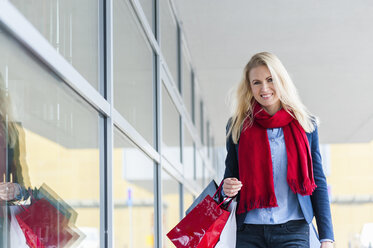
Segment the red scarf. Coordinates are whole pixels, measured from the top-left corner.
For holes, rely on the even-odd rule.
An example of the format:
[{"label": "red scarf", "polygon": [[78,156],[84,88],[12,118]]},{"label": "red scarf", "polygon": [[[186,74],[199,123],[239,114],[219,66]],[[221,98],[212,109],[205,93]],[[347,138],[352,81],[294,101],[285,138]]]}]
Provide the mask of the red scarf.
[{"label": "red scarf", "polygon": [[241,189],[240,198],[240,202],[237,212],[239,214],[258,208],[269,208],[278,206],[274,188],[273,177],[273,172],[270,147],[266,129],[271,128],[283,128],[288,163],[287,168],[287,181],[289,186],[294,193],[298,193],[302,195],[311,195],[315,188],[317,187],[314,181],[311,154],[307,137],[304,130],[297,120],[292,117],[289,113],[282,109],[272,116],[267,113],[259,104],[255,104],[254,111],[254,121],[252,126],[248,126],[248,120],[245,121],[243,127],[240,137],[238,153],[239,169],[240,179],[243,185]]}]

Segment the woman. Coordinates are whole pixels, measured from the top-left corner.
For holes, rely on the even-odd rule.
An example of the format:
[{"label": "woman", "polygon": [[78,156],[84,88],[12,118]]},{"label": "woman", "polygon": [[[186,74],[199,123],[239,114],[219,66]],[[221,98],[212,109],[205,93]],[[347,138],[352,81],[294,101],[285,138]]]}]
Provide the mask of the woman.
[{"label": "woman", "polygon": [[25,179],[22,170],[25,169],[21,164],[21,159],[23,163],[24,161],[25,154],[21,154],[20,149],[20,138],[23,134],[23,130],[20,124],[13,121],[13,118],[11,108],[11,103],[9,94],[5,86],[2,75],[0,73],[0,204],[7,202],[10,203],[20,197],[25,192],[22,192],[26,185]]},{"label": "woman", "polygon": [[0,72],[0,247],[24,247],[22,243],[20,242],[22,239],[18,237],[19,233],[10,233],[11,228],[10,219],[11,212],[16,213],[20,208],[12,205],[19,204],[29,196],[26,190],[29,186],[29,179],[25,162],[24,143],[24,134],[21,124],[13,121],[12,110],[9,93],[6,87]]},{"label": "woman", "polygon": [[267,52],[262,52],[254,55],[245,67],[243,80],[238,87],[234,113],[227,126],[227,148],[226,167],[224,176],[223,193],[231,198],[237,195],[238,206],[237,211],[237,240],[236,247],[240,248],[259,247],[309,247],[309,224],[315,215],[322,248],[332,247],[334,238],[326,180],[322,167],[318,141],[317,119],[310,114],[300,100],[296,89],[285,68],[276,56]]}]

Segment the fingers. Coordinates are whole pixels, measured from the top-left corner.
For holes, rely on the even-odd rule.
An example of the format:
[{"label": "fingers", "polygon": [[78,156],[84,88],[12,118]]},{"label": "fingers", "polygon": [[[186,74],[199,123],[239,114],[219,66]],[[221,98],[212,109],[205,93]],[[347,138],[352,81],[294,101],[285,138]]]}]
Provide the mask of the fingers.
[{"label": "fingers", "polygon": [[225,194],[229,197],[234,197],[239,192],[242,187],[242,184],[238,179],[234,178],[226,178],[225,180],[224,178],[223,190]]}]

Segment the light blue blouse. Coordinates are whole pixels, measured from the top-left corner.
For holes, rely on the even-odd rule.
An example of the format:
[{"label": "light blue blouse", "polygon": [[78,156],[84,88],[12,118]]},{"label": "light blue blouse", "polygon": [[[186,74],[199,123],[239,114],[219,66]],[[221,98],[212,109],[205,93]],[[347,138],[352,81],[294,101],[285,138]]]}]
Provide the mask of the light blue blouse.
[{"label": "light blue blouse", "polygon": [[[267,132],[270,146],[273,169],[273,175],[275,194],[277,199],[278,207],[257,209],[252,210],[247,213],[244,223],[249,224],[280,224],[285,223],[291,220],[295,220],[304,219],[296,194],[293,193],[287,183],[287,156],[283,131],[282,128],[274,128],[272,129],[267,129]],[[257,144],[261,146],[265,144]]]}]

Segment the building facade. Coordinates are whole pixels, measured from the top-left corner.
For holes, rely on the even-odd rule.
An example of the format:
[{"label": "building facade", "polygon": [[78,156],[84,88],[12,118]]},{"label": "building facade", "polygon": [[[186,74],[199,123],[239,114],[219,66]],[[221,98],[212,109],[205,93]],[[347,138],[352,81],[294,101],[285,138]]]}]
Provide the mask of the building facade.
[{"label": "building facade", "polygon": [[[17,247],[17,233],[12,221],[24,211],[19,205],[30,206],[26,199],[30,194],[30,189],[48,189],[54,206],[69,220],[68,228],[75,236],[66,243],[58,240],[60,247],[171,247],[165,235],[184,215],[185,211],[203,187],[213,179],[219,179],[223,172],[224,152],[215,148],[208,114],[178,16],[170,0],[102,0],[90,1],[58,0],[46,1],[14,0],[0,2],[0,49],[2,149],[2,163],[6,165],[3,171],[2,189],[7,190],[13,186],[21,191],[9,199],[1,199],[3,216],[1,235],[2,247]],[[50,231],[60,235],[64,229],[61,225]],[[73,215],[66,215],[60,206],[67,206]]]}]

